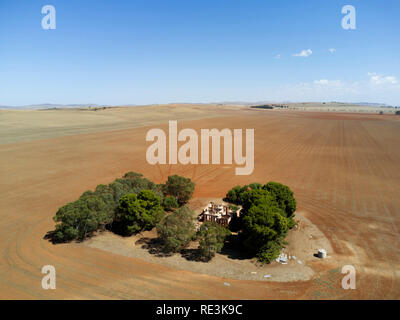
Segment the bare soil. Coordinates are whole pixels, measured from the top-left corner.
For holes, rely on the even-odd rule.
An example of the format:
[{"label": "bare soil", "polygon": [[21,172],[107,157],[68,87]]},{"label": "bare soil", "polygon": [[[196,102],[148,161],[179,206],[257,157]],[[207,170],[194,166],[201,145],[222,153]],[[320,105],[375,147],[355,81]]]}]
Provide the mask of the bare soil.
[{"label": "bare soil", "polygon": [[[0,119],[1,137],[7,136],[0,148],[0,298],[7,299],[254,299],[400,299],[400,199],[397,194],[400,189],[400,123],[395,116],[324,113],[273,110],[223,109],[207,106],[207,119],[178,120],[178,128],[192,128],[198,131],[202,128],[255,128],[255,170],[251,176],[235,176],[234,166],[216,165],[149,165],[145,160],[146,132],[156,124],[145,127],[125,128],[84,133],[77,131],[68,135],[49,129],[51,134],[38,135],[39,129],[30,135],[17,124],[8,121],[2,112]],[[141,172],[156,182],[163,182],[171,174],[185,175],[196,182],[195,198],[223,197],[232,186],[257,181],[278,181],[288,185],[294,190],[298,205],[298,215],[307,218],[323,235],[330,242],[332,259],[323,260],[302,258],[313,273],[310,280],[284,282],[276,281],[277,275],[268,280],[241,280],[169,266],[90,247],[84,244],[74,243],[55,245],[44,239],[45,234],[54,228],[53,217],[58,207],[77,198],[81,193],[101,183],[108,183],[129,171]],[[41,267],[49,264],[55,266],[57,273],[57,290],[43,290],[41,286]],[[353,265],[357,272],[357,290],[343,290],[340,286],[342,275],[339,270],[345,265]],[[300,254],[310,254],[307,245],[298,241],[289,241]],[[157,127],[167,129],[167,115],[157,123]],[[49,126],[54,119],[50,116],[45,122]],[[176,120],[175,113],[169,119]]]}]

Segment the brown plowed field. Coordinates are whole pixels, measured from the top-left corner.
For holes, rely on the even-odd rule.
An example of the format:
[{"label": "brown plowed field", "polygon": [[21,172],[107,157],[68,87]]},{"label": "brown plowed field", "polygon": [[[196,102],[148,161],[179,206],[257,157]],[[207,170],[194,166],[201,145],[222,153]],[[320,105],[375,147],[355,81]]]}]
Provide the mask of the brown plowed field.
[{"label": "brown plowed field", "polygon": [[[216,117],[189,121],[179,120],[178,128],[189,127],[200,132],[200,128],[255,128],[255,170],[251,176],[235,176],[233,167],[208,165],[188,166],[151,166],[146,163],[145,152],[148,145],[145,141],[145,134],[150,127],[138,127],[124,130],[89,133],[27,141],[0,145],[0,298],[7,299],[242,299],[354,298],[371,299],[400,298],[400,121],[391,116],[284,111],[246,110],[231,110],[224,116],[215,111]],[[230,287],[224,286],[224,279],[175,269],[87,247],[77,243],[54,245],[42,238],[55,227],[52,218],[58,207],[77,198],[85,190],[94,188],[97,184],[110,182],[129,171],[137,171],[157,182],[165,181],[168,175],[176,173],[192,178],[196,183],[195,197],[221,197],[233,186],[250,182],[279,181],[290,186],[295,193],[300,211],[320,229],[330,241],[336,258],[334,263],[326,261],[315,261],[310,265],[317,273],[316,278],[309,281],[288,283],[230,280]],[[357,290],[344,290],[340,288],[342,265],[353,264],[357,271]],[[43,290],[41,286],[41,267],[49,264],[55,266],[57,271],[57,290]],[[164,119],[158,127],[167,128],[167,123]]]}]

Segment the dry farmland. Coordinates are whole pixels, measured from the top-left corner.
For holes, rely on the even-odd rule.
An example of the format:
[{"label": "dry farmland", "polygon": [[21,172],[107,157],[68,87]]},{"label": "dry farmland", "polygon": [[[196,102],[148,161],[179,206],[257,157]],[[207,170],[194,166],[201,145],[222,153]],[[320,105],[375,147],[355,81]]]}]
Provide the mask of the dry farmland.
[{"label": "dry farmland", "polygon": [[[342,298],[381,299],[400,298],[400,117],[389,115],[268,110],[257,110],[244,107],[192,106],[163,106],[155,107],[109,109],[94,111],[0,111],[0,299],[186,299],[285,299]],[[214,276],[179,270],[151,262],[124,256],[74,243],[54,245],[42,238],[55,227],[52,218],[58,207],[77,198],[81,193],[101,183],[107,183],[129,171],[136,171],[157,182],[162,182],[171,174],[185,175],[196,182],[195,198],[223,197],[226,191],[235,185],[253,182],[279,181],[291,187],[298,202],[298,211],[314,224],[331,243],[333,260],[311,260],[307,265],[315,271],[314,279],[305,281],[289,282],[230,280],[230,287],[224,286],[225,279]],[[192,128],[199,132],[201,128],[255,128],[255,169],[251,176],[235,176],[234,166],[218,165],[166,165],[152,166],[146,163],[145,154],[148,144],[145,140],[146,131],[156,126],[167,132],[168,119],[178,120],[178,126]],[[357,290],[344,290],[340,288],[341,277],[340,270],[343,265],[353,265],[357,271]],[[41,286],[41,268],[45,265],[55,265],[57,272],[57,290],[43,290]]]}]

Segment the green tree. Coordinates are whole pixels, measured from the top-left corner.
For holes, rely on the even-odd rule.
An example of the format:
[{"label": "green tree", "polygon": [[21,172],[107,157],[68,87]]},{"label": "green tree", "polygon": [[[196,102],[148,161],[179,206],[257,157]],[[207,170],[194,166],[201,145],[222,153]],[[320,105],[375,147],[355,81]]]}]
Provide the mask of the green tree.
[{"label": "green tree", "polygon": [[117,206],[118,206],[120,198],[124,195],[128,194],[137,194],[143,190],[150,190],[154,192],[160,199],[162,201],[164,196],[158,185],[147,179],[143,178],[141,174],[132,172],[128,172],[123,178],[119,178],[110,184],[109,183],[109,188],[110,188]]},{"label": "green tree", "polygon": [[103,197],[97,194],[87,191],[77,200],[61,207],[57,212],[53,220],[57,223],[54,238],[54,242],[64,242],[74,240],[74,239],[83,240],[97,230],[112,222],[114,213],[113,211],[114,207],[113,201],[108,201],[107,197]]},{"label": "green tree", "polygon": [[229,230],[214,222],[206,222],[201,225],[198,235],[199,240],[199,247],[198,247],[201,258],[207,261],[211,260],[215,255],[216,252],[221,252],[225,242],[226,238],[231,234]]},{"label": "green tree", "polygon": [[255,206],[261,204],[269,204],[267,205],[272,206],[274,205],[273,198],[269,192],[269,191],[262,189],[252,189],[254,190],[249,190],[243,193],[242,198],[243,215],[244,214],[246,214],[249,209],[253,206]]},{"label": "green tree", "polygon": [[178,209],[177,211],[166,217],[157,225],[157,231],[159,239],[161,240],[163,245],[164,251],[169,253],[174,252],[178,252],[182,249],[186,247],[193,238],[196,232],[195,226],[193,220],[194,212],[185,206]]},{"label": "green tree", "polygon": [[262,187],[262,184],[258,183],[251,183],[249,186],[249,188],[253,190],[262,189],[263,185]]},{"label": "green tree", "polygon": [[178,208],[179,206],[178,202],[177,202],[175,197],[171,196],[166,196],[163,201],[163,206],[166,211],[172,211],[174,209]]},{"label": "green tree", "polygon": [[270,182],[262,186],[258,183],[254,183],[242,187],[236,186],[227,193],[227,201],[233,203],[242,205],[239,218],[230,221],[229,229],[233,231],[239,231],[239,239],[243,246],[251,253],[258,257],[259,261],[269,262],[277,257],[284,243],[285,238],[289,229],[293,228],[295,224],[294,217],[294,213],[296,209],[296,201],[293,193],[290,188],[282,184],[275,182]]},{"label": "green tree", "polygon": [[293,193],[289,187],[277,182],[269,182],[262,187],[266,190],[271,194],[279,208],[281,208],[285,213],[286,217],[292,217],[296,209],[297,204]]},{"label": "green tree", "polygon": [[267,241],[267,243],[263,245],[256,255],[258,259],[260,262],[269,263],[276,259],[279,255],[282,248],[282,246],[281,242],[277,241]]},{"label": "green tree", "polygon": [[236,186],[227,192],[225,199],[226,201],[231,203],[234,204],[240,204],[238,203],[239,201],[238,196],[241,188],[240,186]]},{"label": "green tree", "polygon": [[190,200],[192,196],[194,191],[195,185],[191,180],[191,179],[176,175],[172,175],[174,176],[169,176],[166,182],[164,190],[167,195],[174,196],[177,200],[180,206],[185,204]]},{"label": "green tree", "polygon": [[[113,190],[109,186],[101,184],[97,186],[95,190],[92,194],[100,197],[105,203],[107,208],[106,209],[111,217],[114,218],[115,212],[115,210],[118,204],[115,200]],[[88,192],[92,193],[89,191],[88,191]]]},{"label": "green tree", "polygon": [[143,175],[142,174],[130,171],[131,172],[126,173],[123,177],[123,178],[128,179],[142,179],[143,177]]},{"label": "green tree", "polygon": [[[236,186],[230,190],[228,192],[226,195],[226,201],[237,205],[242,205],[243,199],[243,194],[249,190],[249,186],[245,185],[243,187],[239,186]],[[253,187],[256,188],[257,188],[257,184],[254,184]]]},{"label": "green tree", "polygon": [[[241,236],[242,237],[244,246],[252,253],[260,257],[262,257],[264,262],[269,262],[273,259],[276,258],[280,251],[275,248],[282,248],[281,244],[289,229],[289,220],[284,216],[279,208],[269,205],[266,203],[261,203],[251,207],[243,218],[242,224],[243,228]],[[266,260],[266,256],[272,256],[271,260]],[[266,252],[272,247],[273,252]],[[272,245],[273,241],[276,245]]]},{"label": "green tree", "polygon": [[116,215],[116,220],[114,226],[115,231],[124,235],[130,235],[145,230],[150,230],[161,220],[164,215],[164,211],[161,205],[159,197],[150,190],[143,190],[136,194],[127,194],[121,197],[120,200]]}]

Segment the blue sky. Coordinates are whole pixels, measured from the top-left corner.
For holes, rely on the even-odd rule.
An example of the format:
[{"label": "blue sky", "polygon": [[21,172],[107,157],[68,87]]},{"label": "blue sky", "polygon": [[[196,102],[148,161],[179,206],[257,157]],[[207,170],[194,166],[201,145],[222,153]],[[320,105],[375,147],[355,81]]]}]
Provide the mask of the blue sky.
[{"label": "blue sky", "polygon": [[[114,105],[180,102],[251,101],[271,100],[276,101],[324,101],[379,102],[400,105],[400,0],[353,0],[341,1],[301,0],[144,0],[140,1],[106,0],[45,0],[0,0],[0,105],[21,105],[45,103],[67,104],[78,103],[92,103]],[[341,25],[343,5],[352,4],[356,9],[356,30],[344,30]],[[44,15],[40,12],[44,5],[53,5],[56,10],[56,30],[43,30],[41,24]],[[304,50],[309,55],[296,56]]]}]

